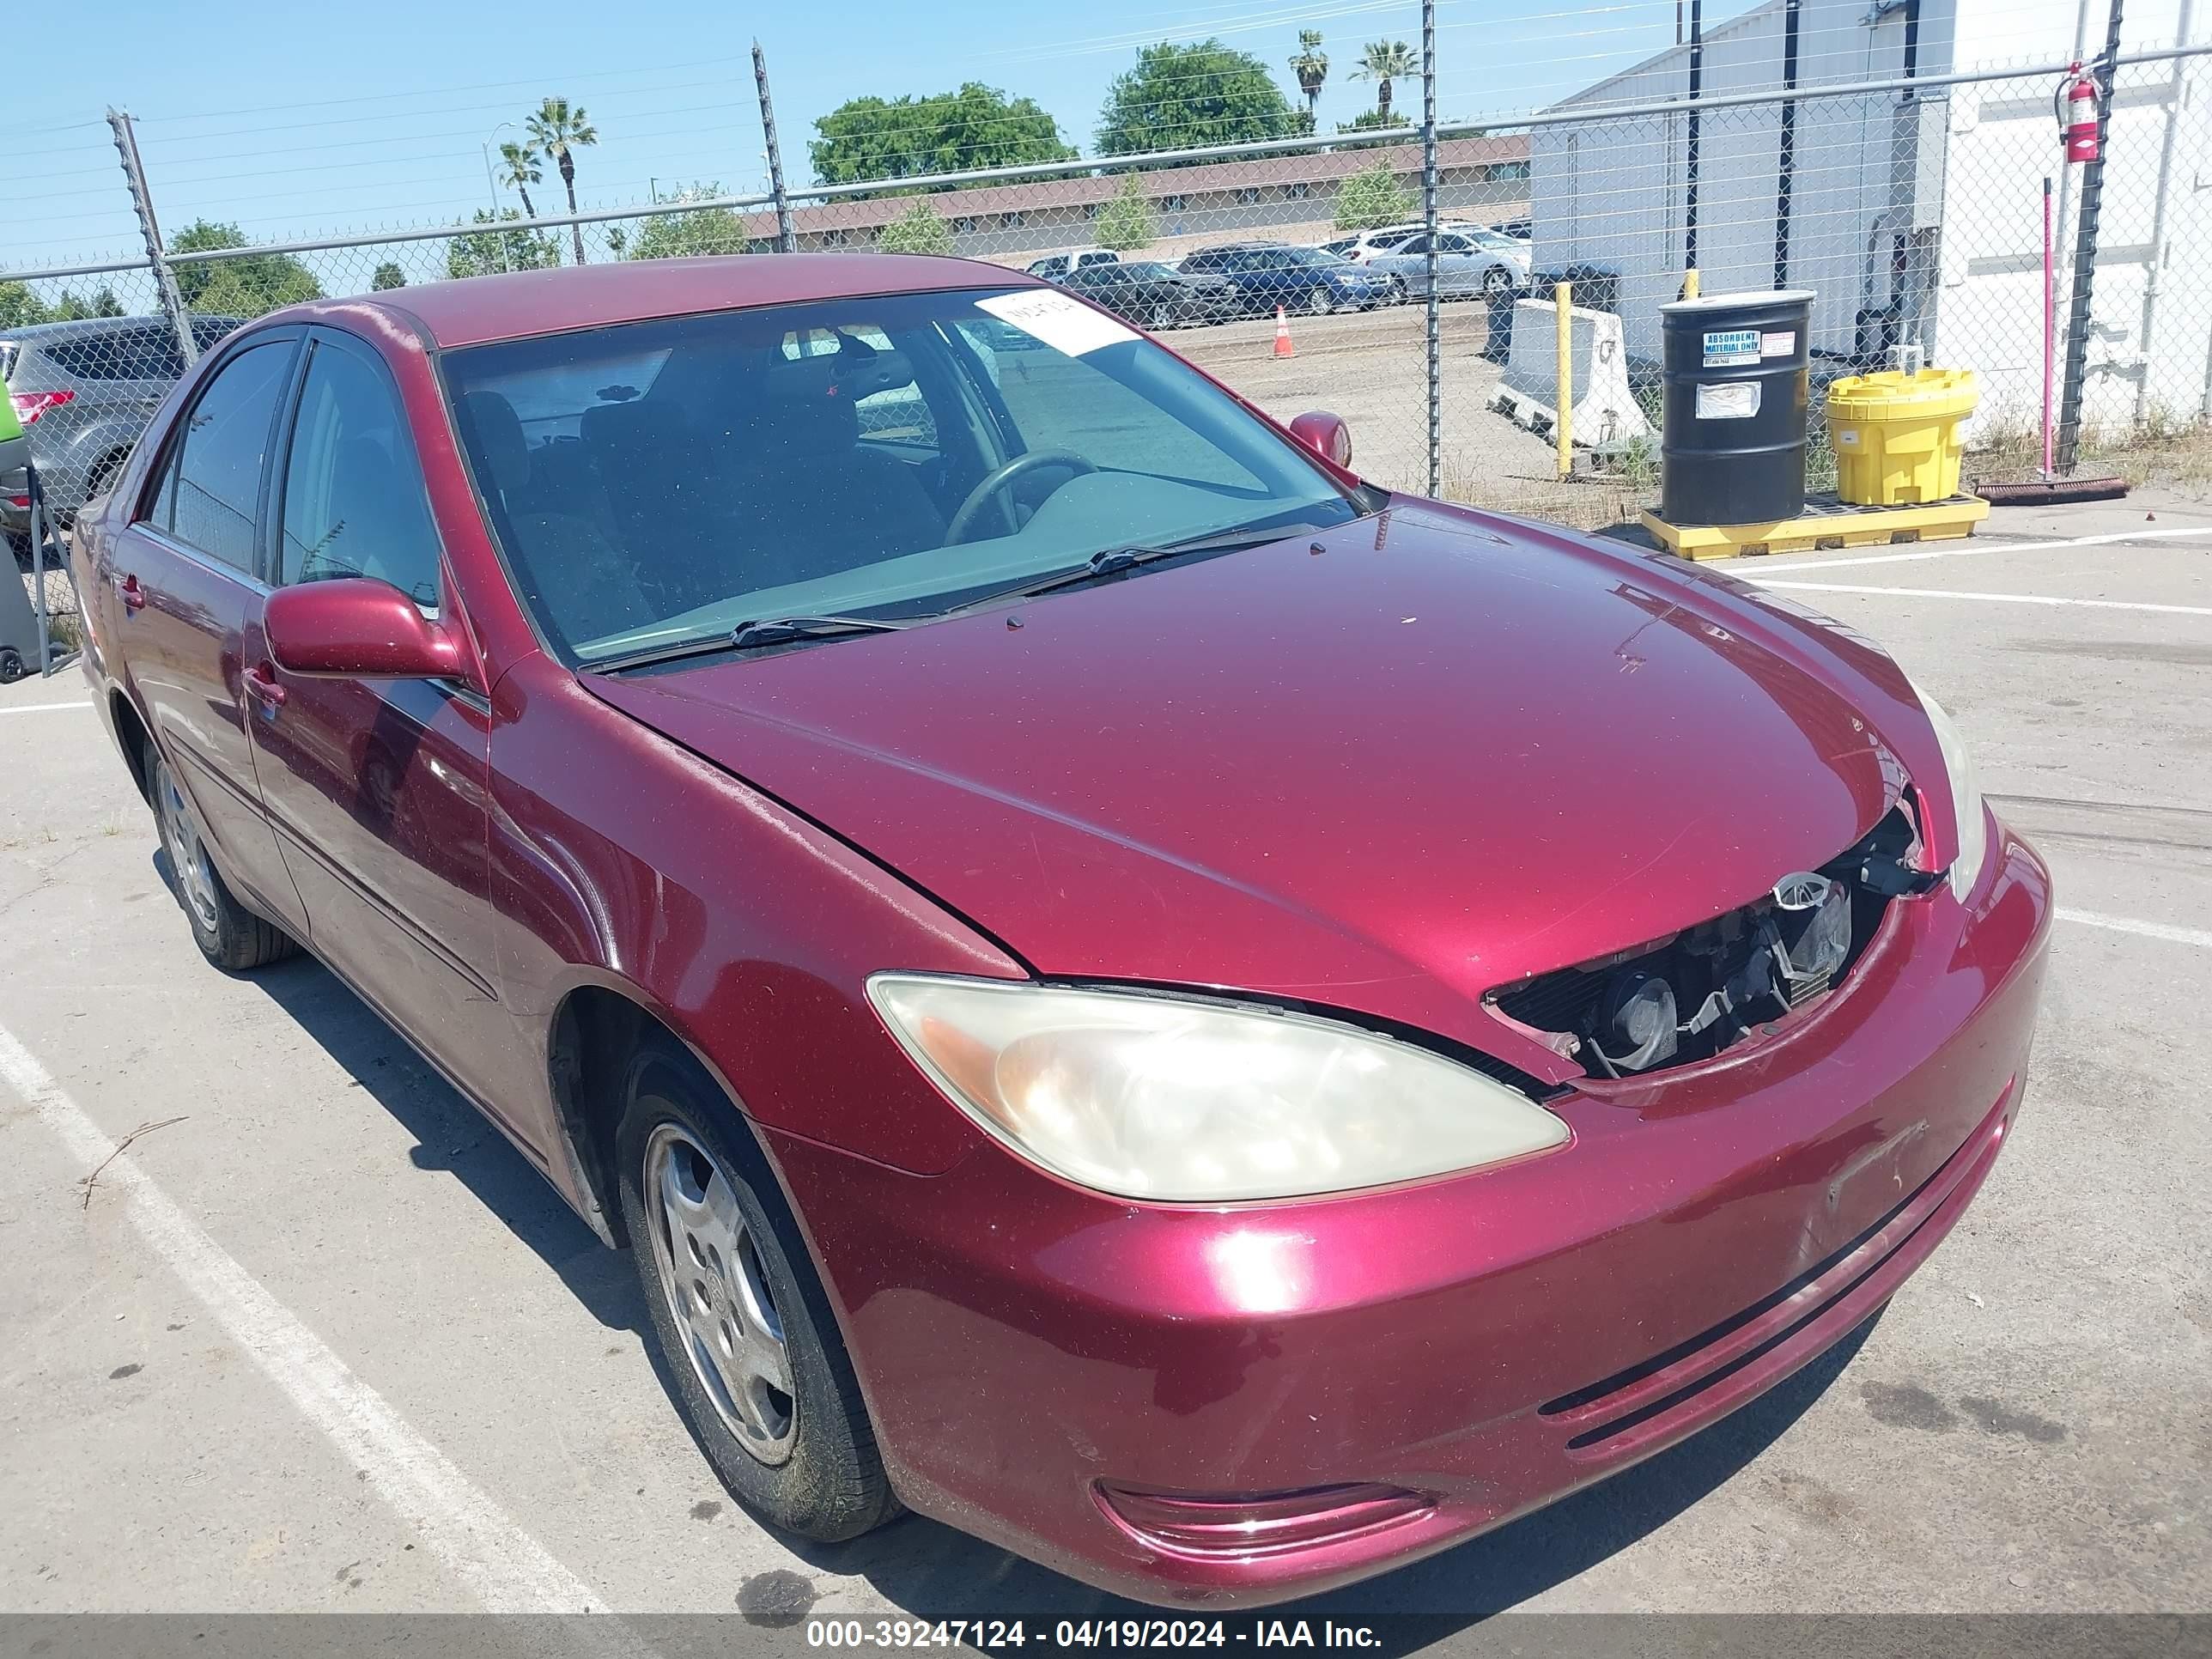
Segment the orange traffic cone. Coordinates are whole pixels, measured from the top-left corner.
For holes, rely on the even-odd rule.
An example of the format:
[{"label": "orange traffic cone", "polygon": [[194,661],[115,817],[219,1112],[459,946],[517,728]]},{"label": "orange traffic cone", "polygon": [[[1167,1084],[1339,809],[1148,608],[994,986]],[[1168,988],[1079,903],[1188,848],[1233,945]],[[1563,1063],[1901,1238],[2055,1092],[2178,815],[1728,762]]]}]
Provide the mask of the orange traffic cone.
[{"label": "orange traffic cone", "polygon": [[1277,310],[1277,328],[1273,355],[1279,359],[1292,358],[1296,355],[1284,306],[1279,304]]}]

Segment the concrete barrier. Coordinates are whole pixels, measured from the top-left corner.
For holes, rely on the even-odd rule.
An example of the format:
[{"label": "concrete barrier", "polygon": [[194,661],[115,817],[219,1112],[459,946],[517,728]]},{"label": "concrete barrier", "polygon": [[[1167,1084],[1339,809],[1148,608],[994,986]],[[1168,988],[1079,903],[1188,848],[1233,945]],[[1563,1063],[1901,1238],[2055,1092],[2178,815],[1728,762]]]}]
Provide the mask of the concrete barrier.
[{"label": "concrete barrier", "polygon": [[[1620,319],[1616,315],[1576,307],[1570,309],[1572,363],[1571,440],[1577,446],[1606,452],[1651,434],[1652,428],[1632,394]],[[1548,433],[1556,426],[1556,310],[1552,300],[1524,299],[1515,304],[1509,360],[1492,407],[1534,432]]]}]

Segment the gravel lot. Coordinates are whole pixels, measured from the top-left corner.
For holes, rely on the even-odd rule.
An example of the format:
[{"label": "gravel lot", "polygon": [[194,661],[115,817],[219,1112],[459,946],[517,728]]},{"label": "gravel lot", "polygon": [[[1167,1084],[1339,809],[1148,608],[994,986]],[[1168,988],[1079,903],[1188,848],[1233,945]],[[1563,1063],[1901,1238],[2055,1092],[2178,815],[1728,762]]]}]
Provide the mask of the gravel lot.
[{"label": "gravel lot", "polygon": [[[1052,1618],[1118,1610],[1097,1595],[919,1518],[841,1548],[794,1547],[734,1508],[693,1449],[656,1379],[628,1265],[599,1246],[529,1167],[349,993],[311,962],[233,980],[203,967],[153,862],[154,828],[70,672],[0,690],[0,1611],[736,1611],[769,1625],[800,1612]],[[1999,514],[1972,543],[1745,562],[1740,569],[1883,641],[1958,716],[2002,812],[2056,868],[2063,910],[2033,1086],[2014,1141],[1968,1218],[1872,1328],[1753,1407],[1625,1476],[1418,1567],[1285,1613],[1348,1620],[1404,1610],[1439,1616],[1420,1639],[1471,1652],[1498,1611],[2212,1612],[2207,1470],[2212,1469],[2212,508],[2142,498],[2107,508]],[[1261,399],[1405,405],[1317,344],[1325,329],[1395,325],[1389,315],[1300,323],[1300,354]],[[92,1184],[82,1184],[118,1139],[161,1123]]]}]

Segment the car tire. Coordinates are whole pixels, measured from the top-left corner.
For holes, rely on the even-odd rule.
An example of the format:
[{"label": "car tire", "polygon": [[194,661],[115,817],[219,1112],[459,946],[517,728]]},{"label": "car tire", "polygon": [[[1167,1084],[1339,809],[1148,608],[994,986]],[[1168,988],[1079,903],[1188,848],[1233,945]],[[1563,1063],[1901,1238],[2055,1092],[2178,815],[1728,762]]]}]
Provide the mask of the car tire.
[{"label": "car tire", "polygon": [[1407,284],[1402,277],[1392,276],[1390,296],[1385,303],[1394,306],[1404,305],[1409,302],[1409,291]]},{"label": "car tire", "polygon": [[190,805],[163,759],[155,757],[148,780],[172,890],[185,912],[195,944],[210,964],[227,972],[244,972],[296,954],[299,945],[285,931],[246,909],[231,894],[199,830]]},{"label": "car tire", "polygon": [[1176,308],[1165,301],[1154,302],[1150,310],[1150,327],[1152,332],[1164,331],[1173,327],[1176,320]]},{"label": "car tire", "polygon": [[1328,314],[1333,308],[1334,301],[1329,290],[1325,287],[1317,285],[1306,295],[1303,309],[1305,315],[1316,316]]},{"label": "car tire", "polygon": [[1511,275],[1502,267],[1494,266],[1486,270],[1482,280],[1482,295],[1486,301],[1493,303],[1512,292],[1516,285]]},{"label": "car tire", "polygon": [[728,1492],[766,1522],[818,1542],[843,1541],[871,1530],[901,1514],[878,1451],[872,1425],[832,1311],[772,1171],[743,1120],[690,1056],[671,1043],[647,1044],[628,1066],[617,1141],[620,1202],[635,1267],[676,1402],[692,1435]]}]

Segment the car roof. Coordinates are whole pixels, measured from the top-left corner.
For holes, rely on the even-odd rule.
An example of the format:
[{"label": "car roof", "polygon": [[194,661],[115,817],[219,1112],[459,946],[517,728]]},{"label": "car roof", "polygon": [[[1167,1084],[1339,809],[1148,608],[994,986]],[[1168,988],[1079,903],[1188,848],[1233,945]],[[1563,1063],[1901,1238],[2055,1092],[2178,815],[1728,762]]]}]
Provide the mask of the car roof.
[{"label": "car roof", "polygon": [[142,331],[149,328],[167,328],[166,319],[157,315],[136,315],[121,317],[105,317],[39,324],[0,331],[11,342],[21,347],[31,347],[70,339],[91,337]]},{"label": "car roof", "polygon": [[485,276],[411,286],[343,301],[309,302],[273,313],[268,320],[307,320],[377,312],[412,318],[440,347],[453,348],[691,313],[890,294],[992,287],[1044,286],[1030,274],[981,261],[908,254],[820,252],[797,254],[750,254],[636,261]]}]

